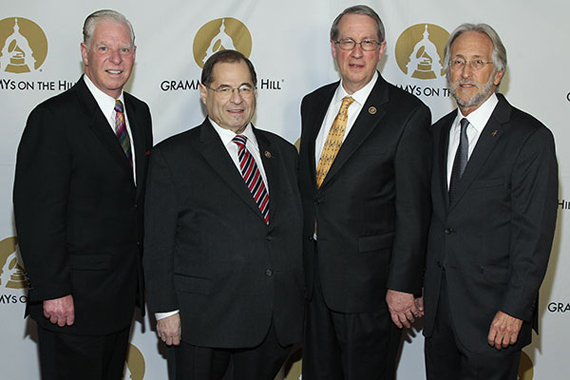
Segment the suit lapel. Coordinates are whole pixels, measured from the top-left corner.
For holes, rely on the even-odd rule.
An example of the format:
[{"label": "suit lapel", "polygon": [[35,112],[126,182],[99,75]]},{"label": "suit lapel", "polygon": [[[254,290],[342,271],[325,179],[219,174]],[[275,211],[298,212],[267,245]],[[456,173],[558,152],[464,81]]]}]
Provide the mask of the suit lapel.
[{"label": "suit lapel", "polygon": [[447,177],[448,177],[447,169],[449,138],[450,130],[457,113],[457,110],[450,113],[442,120],[438,138],[439,151],[437,153],[434,177],[437,182],[436,183],[437,189],[435,189],[434,198],[436,197],[443,207],[434,207],[437,209],[447,210],[449,205],[449,198]]},{"label": "suit lapel", "polygon": [[[279,200],[281,196],[280,190],[282,189],[281,180],[283,173],[280,172],[279,160],[280,160],[279,152],[272,148],[270,140],[260,131],[253,127],[254,134],[255,133],[259,148],[263,167],[266,174],[269,189],[270,219],[270,224],[276,214],[278,206],[281,202]],[[262,217],[261,212],[259,212],[260,217]]]},{"label": "suit lapel", "polygon": [[236,195],[243,201],[263,220],[263,217],[249,190],[245,184],[243,178],[237,169],[232,159],[229,155],[219,136],[207,118],[201,126],[200,137],[202,144],[202,148],[201,153],[208,163],[213,169]]},{"label": "suit lapel", "polygon": [[[143,115],[134,102],[129,94],[124,93],[125,105],[134,144],[134,148],[136,164],[136,172],[137,184],[143,184],[145,180],[145,163],[147,152],[147,139],[145,127],[146,120],[142,119]],[[143,187],[144,186],[137,186],[137,195]]]},{"label": "suit lapel", "polygon": [[510,118],[510,107],[502,95],[498,94],[499,101],[489,120],[485,126],[469,159],[463,175],[457,185],[456,195],[453,202],[450,205],[450,210],[460,201],[465,192],[471,185],[473,181],[477,178],[480,171],[486,162],[497,143],[504,133],[507,123]]},{"label": "suit lapel", "polygon": [[[345,139],[330,169],[321,186],[321,190],[330,181],[366,139],[369,135],[379,124],[386,113],[385,106],[389,99],[387,82],[379,75],[378,79],[354,124]],[[369,111],[374,108],[374,111]]]},{"label": "suit lapel", "polygon": [[340,81],[328,89],[328,92],[319,98],[319,102],[315,106],[315,112],[309,114],[310,118],[307,120],[306,125],[309,129],[307,134],[308,148],[307,150],[310,173],[313,185],[316,189],[316,167],[318,162],[315,157],[315,148],[316,139],[321,128],[331,101],[337,88],[340,84]]},{"label": "suit lapel", "polygon": [[[98,105],[95,99],[87,87],[82,76],[75,86],[79,99],[83,106],[84,112],[89,120],[87,124],[115,160],[118,166],[130,174],[131,179],[133,176],[132,169],[120,144],[118,139],[111,128],[108,121],[103,114]],[[134,178],[133,185],[134,187]]]}]

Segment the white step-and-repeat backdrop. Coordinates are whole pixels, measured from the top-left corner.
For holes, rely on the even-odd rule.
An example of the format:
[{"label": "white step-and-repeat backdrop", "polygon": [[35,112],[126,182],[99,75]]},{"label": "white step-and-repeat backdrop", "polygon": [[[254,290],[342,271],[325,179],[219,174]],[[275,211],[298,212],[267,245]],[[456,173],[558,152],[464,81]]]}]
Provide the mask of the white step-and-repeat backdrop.
[{"label": "white step-and-repeat backdrop", "polygon": [[[259,85],[256,127],[273,131],[294,143],[300,136],[299,104],[303,95],[324,84],[339,79],[331,55],[328,35],[331,22],[343,9],[355,3],[344,0],[245,0],[235,1],[125,0],[84,2],[69,0],[3,1],[0,14],[0,378],[10,380],[29,380],[39,378],[34,322],[23,319],[26,300],[26,283],[18,253],[11,198],[16,150],[28,114],[36,104],[65,90],[78,80],[82,72],[80,49],[82,22],[95,9],[112,8],[124,13],[131,21],[136,31],[137,62],[127,90],[150,105],[153,118],[155,142],[199,124],[205,118],[199,99],[198,85],[204,57],[221,48],[236,48],[250,57],[258,71]],[[570,333],[570,259],[563,253],[570,249],[565,226],[570,211],[570,195],[564,196],[569,177],[570,154],[565,143],[570,134],[566,117],[570,112],[570,81],[564,68],[569,64],[570,4],[563,0],[524,1],[514,0],[480,0],[476,2],[451,0],[364,1],[378,12],[386,26],[388,47],[379,68],[388,80],[419,97],[430,106],[435,121],[454,107],[441,72],[443,48],[449,33],[462,22],[486,22],[497,30],[507,48],[509,65],[501,90],[512,104],[532,114],[550,127],[556,137],[561,181],[558,229],[546,279],[540,295],[541,332],[524,352],[520,378],[546,380],[566,378]],[[167,379],[166,351],[157,341],[150,320],[138,317],[134,325],[125,379]],[[424,379],[421,324],[405,333],[398,373],[398,380]],[[288,374],[286,379],[299,379],[298,361]]]}]

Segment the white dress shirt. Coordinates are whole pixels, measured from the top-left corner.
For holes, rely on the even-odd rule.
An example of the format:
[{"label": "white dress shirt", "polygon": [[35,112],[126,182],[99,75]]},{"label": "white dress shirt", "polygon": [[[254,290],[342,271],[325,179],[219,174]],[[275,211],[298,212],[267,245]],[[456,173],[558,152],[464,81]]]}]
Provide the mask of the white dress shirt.
[{"label": "white dress shirt", "polygon": [[463,116],[459,108],[457,110],[457,115],[450,130],[449,135],[448,155],[447,164],[447,183],[449,187],[454,159],[460,142],[460,130],[461,132],[460,120],[465,117],[470,122],[466,130],[469,145],[468,146],[468,159],[469,159],[476,145],[480,135],[495,108],[498,103],[498,98],[494,92],[488,99],[475,110],[467,116]]},{"label": "white dress shirt", "polygon": [[[87,75],[83,75],[84,80],[88,88],[95,99],[100,109],[107,120],[114,134],[115,134],[115,119],[116,113],[114,109],[116,100],[103,92],[94,85]],[[132,161],[133,177],[136,186],[136,165],[134,143],[133,136],[128,119],[127,109],[125,104],[123,90],[118,99],[123,105],[123,112],[130,142],[132,157]]]}]

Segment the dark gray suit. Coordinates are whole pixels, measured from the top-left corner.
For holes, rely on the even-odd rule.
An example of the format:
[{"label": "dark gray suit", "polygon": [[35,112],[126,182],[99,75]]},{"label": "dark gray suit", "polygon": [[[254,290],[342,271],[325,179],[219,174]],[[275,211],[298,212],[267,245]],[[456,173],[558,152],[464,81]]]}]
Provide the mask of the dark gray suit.
[{"label": "dark gray suit", "polygon": [[292,145],[272,133],[254,129],[269,185],[270,197],[270,224],[267,225],[235,165],[207,118],[202,125],[166,140],[155,147],[151,156],[146,207],[145,271],[150,311],[163,312],[179,309],[182,327],[182,341],[196,346],[234,349],[253,347],[263,342],[272,322],[281,345],[288,345],[301,340],[303,309],[303,289],[301,243],[301,207],[296,179],[296,151]]},{"label": "dark gray suit", "polygon": [[447,173],[449,131],[458,111],[453,111],[433,126],[435,154],[432,185],[433,213],[429,236],[425,278],[425,321],[424,334],[429,338],[433,333],[439,317],[437,312],[442,280],[445,280],[453,331],[462,345],[472,352],[481,353],[496,350],[487,344],[487,337],[492,320],[497,312],[501,311],[524,321],[516,345],[508,350],[518,350],[531,342],[531,328],[537,325],[537,302],[538,292],[546,270],[554,233],[557,211],[558,177],[554,141],[551,132],[535,118],[511,106],[502,95],[498,94],[499,101],[488,122],[484,128],[472,153],[451,205],[448,198]]}]

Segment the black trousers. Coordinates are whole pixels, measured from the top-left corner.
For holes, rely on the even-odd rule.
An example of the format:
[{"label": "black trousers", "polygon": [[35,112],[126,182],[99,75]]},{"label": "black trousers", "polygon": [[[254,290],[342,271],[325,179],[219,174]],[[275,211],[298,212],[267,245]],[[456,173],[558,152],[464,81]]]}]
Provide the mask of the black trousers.
[{"label": "black trousers", "polygon": [[196,346],[183,342],[178,346],[174,348],[174,353],[176,379],[187,380],[273,380],[290,353],[292,345],[282,347],[279,343],[272,323],[270,329],[264,341],[256,347],[240,349],[230,349],[203,347]]},{"label": "black trousers", "polygon": [[[390,380],[395,378],[397,353],[399,348],[402,331],[393,324],[387,306],[381,310],[368,313],[341,313],[329,309],[324,299],[319,272],[316,269],[313,297],[306,305],[305,328],[303,347],[303,380],[371,380],[375,379],[384,380]],[[385,296],[379,293],[379,297]]]},{"label": "black trousers", "polygon": [[[456,336],[450,311],[450,307],[461,307],[461,305],[450,305],[445,277],[443,272],[442,283],[438,303],[434,329],[432,335],[425,339],[425,357],[427,380],[517,380],[521,354],[521,350],[510,347],[506,349],[498,350],[490,346],[483,352],[474,352],[466,348]],[[488,331],[479,332],[487,337]]]},{"label": "black trousers", "polygon": [[89,336],[69,334],[48,330],[38,326],[39,348],[40,356],[41,374],[43,380],[122,380],[130,328],[112,334],[99,336]]}]

